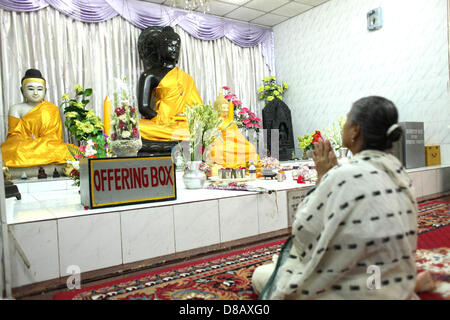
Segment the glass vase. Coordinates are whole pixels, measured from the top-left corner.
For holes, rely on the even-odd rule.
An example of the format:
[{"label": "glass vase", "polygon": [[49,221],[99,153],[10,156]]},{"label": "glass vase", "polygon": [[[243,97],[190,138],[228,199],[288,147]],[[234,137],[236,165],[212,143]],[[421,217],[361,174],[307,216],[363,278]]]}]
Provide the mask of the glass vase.
[{"label": "glass vase", "polygon": [[204,172],[199,169],[200,165],[203,161],[191,161],[186,163],[186,168],[183,177],[183,181],[186,188],[187,189],[202,189],[206,181],[206,176]]}]

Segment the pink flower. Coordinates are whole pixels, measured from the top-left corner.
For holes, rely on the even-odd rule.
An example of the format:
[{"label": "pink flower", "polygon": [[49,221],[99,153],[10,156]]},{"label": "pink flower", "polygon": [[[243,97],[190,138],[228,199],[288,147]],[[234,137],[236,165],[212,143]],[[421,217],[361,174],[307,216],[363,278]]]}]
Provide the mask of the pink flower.
[{"label": "pink flower", "polygon": [[242,123],[246,124],[250,123],[250,120],[248,119],[244,119],[243,118]]},{"label": "pink flower", "polygon": [[234,100],[233,103],[235,106],[241,106],[242,104],[243,103],[239,100]]},{"label": "pink flower", "polygon": [[240,109],[245,112],[249,112],[250,110],[248,108],[244,107],[245,108]]},{"label": "pink flower", "polygon": [[251,112],[248,112],[249,115],[253,117],[257,116],[254,114],[256,113]]},{"label": "pink flower", "polygon": [[254,125],[258,128],[261,128],[261,125],[257,123]]},{"label": "pink flower", "polygon": [[227,95],[224,97],[226,100],[230,100],[231,99],[231,95]]},{"label": "pink flower", "polygon": [[83,154],[86,150],[87,145],[86,147],[86,145],[81,145],[79,148],[79,149]]},{"label": "pink flower", "polygon": [[253,121],[256,121],[256,117],[254,116],[250,116],[249,119]]},{"label": "pink flower", "polygon": [[84,157],[80,154],[76,154],[75,157],[75,159],[79,160],[80,159]]},{"label": "pink flower", "polygon": [[230,90],[230,87],[226,86],[221,87],[226,90]]},{"label": "pink flower", "polygon": [[241,111],[238,112],[238,115],[243,115],[247,112],[241,110]]},{"label": "pink flower", "polygon": [[117,116],[119,116],[125,114],[125,108],[123,107],[119,107],[115,109],[115,112]]},{"label": "pink flower", "polygon": [[133,128],[132,131],[133,131],[132,135],[134,138],[138,138],[139,136],[139,130],[138,132],[137,128]]},{"label": "pink flower", "polygon": [[257,116],[255,120],[258,122],[261,122],[262,120],[258,117]]},{"label": "pink flower", "polygon": [[121,120],[119,120],[119,128],[122,130],[124,130],[126,126],[126,123]]},{"label": "pink flower", "polygon": [[247,122],[246,127],[250,128],[254,126],[253,125],[252,123],[248,123]]},{"label": "pink flower", "polygon": [[112,141],[113,140],[116,140],[117,136],[117,133],[113,133],[111,136]]}]

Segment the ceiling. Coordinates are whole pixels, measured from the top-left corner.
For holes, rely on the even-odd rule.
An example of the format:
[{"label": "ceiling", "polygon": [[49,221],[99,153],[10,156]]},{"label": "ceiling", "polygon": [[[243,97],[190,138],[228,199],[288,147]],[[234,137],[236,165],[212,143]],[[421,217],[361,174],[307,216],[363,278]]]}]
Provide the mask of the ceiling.
[{"label": "ceiling", "polygon": [[[210,0],[210,11],[205,13],[227,18],[265,26],[272,27],[290,18],[298,15],[308,10],[330,0]],[[173,0],[144,0],[144,1],[156,3],[169,6],[173,3]],[[185,0],[174,0],[178,8],[183,8]],[[197,8],[196,11],[203,12],[201,8]]]}]

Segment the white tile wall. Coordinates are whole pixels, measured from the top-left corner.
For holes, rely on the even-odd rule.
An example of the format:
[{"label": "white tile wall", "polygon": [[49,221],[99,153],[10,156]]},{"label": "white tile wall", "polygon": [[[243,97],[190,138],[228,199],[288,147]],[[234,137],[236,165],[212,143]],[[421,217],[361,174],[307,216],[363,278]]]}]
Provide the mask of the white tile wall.
[{"label": "white tile wall", "polygon": [[223,242],[234,240],[251,236],[258,234],[258,213],[257,196],[254,195],[235,198],[220,199],[219,202],[220,236],[221,236],[220,241]]},{"label": "white tile wall", "polygon": [[174,227],[173,210],[172,206],[153,208],[121,212],[122,246],[123,263],[128,263],[148,259],[159,256],[167,255],[175,252]]},{"label": "white tile wall", "polygon": [[423,188],[422,186],[423,196],[434,194],[439,192],[438,179],[438,170],[427,170],[422,172],[421,171],[422,178]]},{"label": "white tile wall", "polygon": [[[442,153],[442,163],[450,163],[449,145],[450,101],[448,90],[449,74],[448,47],[447,0],[413,0],[409,1],[395,0],[332,0],[284,22],[274,27],[276,70],[278,80],[289,82],[289,89],[285,96],[285,102],[291,108],[295,138],[329,125],[339,117],[346,114],[355,100],[368,95],[382,95],[392,100],[398,107],[401,121],[425,121],[425,143],[446,145]],[[366,12],[379,6],[383,8],[384,24],[382,29],[372,32],[367,31]]]},{"label": "white tile wall", "polygon": [[287,191],[278,191],[277,193],[267,194],[258,194],[258,211],[259,233],[263,233],[280,230],[288,227],[288,223],[287,202]]},{"label": "white tile wall", "polygon": [[114,212],[112,213],[95,215],[63,219],[58,220],[59,256],[60,254],[60,270],[61,276],[67,276],[67,267],[73,265],[79,266],[82,272],[94,270],[122,264],[121,230],[120,229],[120,212]]},{"label": "white tile wall", "polygon": [[220,242],[219,216],[217,199],[212,201],[204,201],[187,204],[178,205],[174,207],[175,244],[176,253],[177,252],[198,248],[218,243]]},{"label": "white tile wall", "polygon": [[47,221],[43,222],[26,223],[17,225],[9,226],[30,263],[30,268],[28,269],[15,247],[10,239],[10,250],[12,274],[12,287],[17,287],[37,282],[58,278],[59,274],[58,244],[57,233],[57,228],[56,221]]}]

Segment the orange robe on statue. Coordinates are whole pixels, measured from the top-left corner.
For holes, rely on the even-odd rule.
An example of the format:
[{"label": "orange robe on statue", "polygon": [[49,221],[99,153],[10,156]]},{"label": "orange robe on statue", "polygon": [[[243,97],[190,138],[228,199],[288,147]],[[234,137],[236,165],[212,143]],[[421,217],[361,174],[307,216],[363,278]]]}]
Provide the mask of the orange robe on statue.
[{"label": "orange robe on statue", "polygon": [[68,144],[63,142],[62,135],[62,123],[60,115],[59,108],[50,102],[43,101],[21,118],[17,118],[12,116],[8,116],[8,135],[6,140],[1,146],[3,160],[7,167],[26,167],[53,164],[62,164],[69,160],[74,160],[67,147]]},{"label": "orange robe on statue", "polygon": [[[189,130],[185,116],[181,116],[185,111],[186,105],[191,106],[203,103],[192,76],[175,66],[162,80],[153,92],[156,99],[155,111],[159,114],[151,120],[145,119],[141,119],[139,123],[139,127],[142,138],[148,140],[168,141],[177,140],[189,140]],[[256,161],[257,157],[255,148],[241,133],[234,123],[227,130],[222,133],[222,139],[218,139],[213,143],[210,156],[212,161],[218,164],[229,166],[245,165],[249,161]],[[225,120],[223,126],[226,127],[230,120]]]}]

